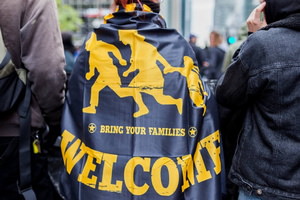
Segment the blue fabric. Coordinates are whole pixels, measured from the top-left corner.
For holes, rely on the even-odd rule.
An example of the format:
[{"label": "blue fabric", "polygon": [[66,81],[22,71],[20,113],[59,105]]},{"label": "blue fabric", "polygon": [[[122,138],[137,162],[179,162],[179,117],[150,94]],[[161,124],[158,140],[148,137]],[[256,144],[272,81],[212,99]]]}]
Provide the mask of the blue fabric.
[{"label": "blue fabric", "polygon": [[216,102],[212,93],[206,85],[199,79],[199,68],[195,65],[196,59],[192,49],[183,37],[173,29],[163,28],[161,18],[158,14],[140,11],[126,12],[121,10],[106,17],[107,23],[102,25],[92,33],[76,61],[70,80],[63,114],[61,147],[64,163],[66,168],[61,177],[61,190],[66,200],[78,199],[83,200],[188,200],[202,199],[209,200],[221,200],[224,173],[221,141],[218,124],[218,112]]},{"label": "blue fabric", "polygon": [[254,196],[248,194],[242,190],[239,190],[239,195],[238,200],[261,200],[261,199]]}]

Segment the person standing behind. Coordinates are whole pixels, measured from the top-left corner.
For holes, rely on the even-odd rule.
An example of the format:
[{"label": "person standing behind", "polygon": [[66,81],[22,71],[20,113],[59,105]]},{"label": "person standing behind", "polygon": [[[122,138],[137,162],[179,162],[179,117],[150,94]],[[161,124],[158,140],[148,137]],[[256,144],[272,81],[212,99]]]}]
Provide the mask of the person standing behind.
[{"label": "person standing behind", "polygon": [[197,45],[197,36],[193,34],[191,34],[189,38],[189,44],[190,44],[192,48],[195,53],[195,54],[198,64],[200,70],[200,74],[202,73],[202,69],[205,61],[205,53],[203,49],[198,46]]},{"label": "person standing behind", "polygon": [[62,32],[62,37],[64,49],[64,53],[66,62],[65,69],[68,78],[70,76],[74,66],[75,61],[75,57],[76,49],[73,43],[72,34],[71,32]]},{"label": "person standing behind", "polygon": [[245,24],[241,26],[238,32],[238,37],[237,41],[229,46],[224,56],[223,65],[221,70],[223,74],[223,72],[225,72],[232,61],[232,58],[237,49],[239,49],[239,48],[242,44],[247,38],[248,36],[248,32],[247,25]]},{"label": "person standing behind", "polygon": [[[27,81],[31,86],[31,91],[32,95],[30,108],[31,112],[31,127],[34,136],[41,137],[38,133],[48,125],[50,130],[48,140],[49,143],[51,137],[55,138],[54,134],[58,134],[60,127],[61,110],[64,102],[64,87],[66,76],[64,69],[64,58],[62,42],[56,15],[56,8],[55,1],[49,0],[37,1],[39,0],[2,0],[0,6],[0,27],[4,43],[7,50],[10,53],[13,64],[18,67],[23,66],[27,71]],[[0,187],[0,198],[3,200],[20,200],[24,198],[19,192],[19,158],[18,153],[19,147],[20,127],[19,117],[16,111],[8,114],[1,114],[0,119]],[[31,177],[33,190],[38,200],[51,200],[55,198],[55,192],[47,173],[47,159],[42,150],[37,155],[32,152],[31,159]]]},{"label": "person standing behind", "polygon": [[221,34],[216,31],[212,31],[210,34],[210,46],[206,49],[207,53],[206,52],[207,60],[206,67],[204,72],[205,76],[209,79],[217,79],[220,77],[225,53],[225,50],[221,48],[221,44],[223,43],[223,38]]},{"label": "person standing behind", "polygon": [[[249,32],[253,32],[247,39],[233,59],[234,61],[220,79],[216,89],[216,96],[219,103],[223,106],[237,112],[244,110],[244,118],[229,177],[240,189],[239,200],[271,200],[275,199],[284,200],[300,199],[300,132],[299,119],[300,107],[299,103],[300,95],[300,72],[299,68],[300,58],[300,49],[299,45],[300,35],[300,0],[268,0],[262,2],[250,15],[247,21]],[[239,124],[232,122],[232,128]],[[265,18],[261,17],[264,12]]]}]

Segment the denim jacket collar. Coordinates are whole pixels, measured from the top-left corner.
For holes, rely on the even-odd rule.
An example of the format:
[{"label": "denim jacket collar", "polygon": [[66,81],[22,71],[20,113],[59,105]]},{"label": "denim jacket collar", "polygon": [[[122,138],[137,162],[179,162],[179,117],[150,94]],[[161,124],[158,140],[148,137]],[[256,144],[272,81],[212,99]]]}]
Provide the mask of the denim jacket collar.
[{"label": "denim jacket collar", "polygon": [[268,29],[273,28],[280,27],[287,28],[295,30],[300,31],[300,13],[296,13],[298,14],[293,14],[283,19],[272,23],[262,29],[263,30],[270,30]]}]

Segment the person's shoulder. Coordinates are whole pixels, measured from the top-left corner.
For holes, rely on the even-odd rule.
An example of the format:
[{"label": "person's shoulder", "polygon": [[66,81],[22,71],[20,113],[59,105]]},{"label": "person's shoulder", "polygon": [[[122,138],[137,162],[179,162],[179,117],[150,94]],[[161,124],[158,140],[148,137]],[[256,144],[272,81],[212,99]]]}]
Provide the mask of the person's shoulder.
[{"label": "person's shoulder", "polygon": [[261,50],[258,53],[262,52],[262,50],[269,52],[273,49],[281,49],[284,44],[288,42],[292,42],[289,40],[294,40],[290,37],[296,37],[296,35],[291,34],[290,30],[286,28],[277,27],[275,28],[271,28],[267,30],[260,30],[250,35],[247,39],[245,43],[244,48],[256,48]]},{"label": "person's shoulder", "polygon": [[271,39],[269,33],[268,35],[268,31],[264,30],[260,30],[248,36],[246,40],[241,44],[240,49],[240,53],[247,52],[249,50],[253,51],[252,50],[253,48],[256,49],[262,49],[262,48],[266,42],[267,42]]},{"label": "person's shoulder", "polygon": [[201,51],[202,49],[202,48],[194,44],[191,44],[191,46],[194,50],[195,51]]},{"label": "person's shoulder", "polygon": [[248,41],[253,43],[257,43],[264,44],[271,42],[271,43],[278,40],[282,35],[284,32],[284,30],[285,29],[277,27],[279,28],[273,28],[266,30],[260,30],[252,34],[248,37]]}]

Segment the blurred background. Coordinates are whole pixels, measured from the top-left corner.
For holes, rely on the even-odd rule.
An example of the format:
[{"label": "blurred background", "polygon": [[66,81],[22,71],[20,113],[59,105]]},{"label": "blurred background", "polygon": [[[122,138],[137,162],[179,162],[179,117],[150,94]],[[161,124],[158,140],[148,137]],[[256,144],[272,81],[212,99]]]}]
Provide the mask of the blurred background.
[{"label": "blurred background", "polygon": [[[166,19],[168,27],[176,29],[188,40],[190,34],[193,34],[197,36],[197,45],[203,48],[209,46],[209,35],[212,30],[220,32],[224,39],[224,46],[229,45],[237,41],[240,28],[245,22],[252,9],[258,4],[258,0],[164,0],[161,5],[161,15]],[[73,42],[76,47],[81,45],[87,33],[101,24],[105,15],[111,12],[111,4],[112,0],[57,0],[59,18],[61,29],[62,31],[71,33]]]}]

